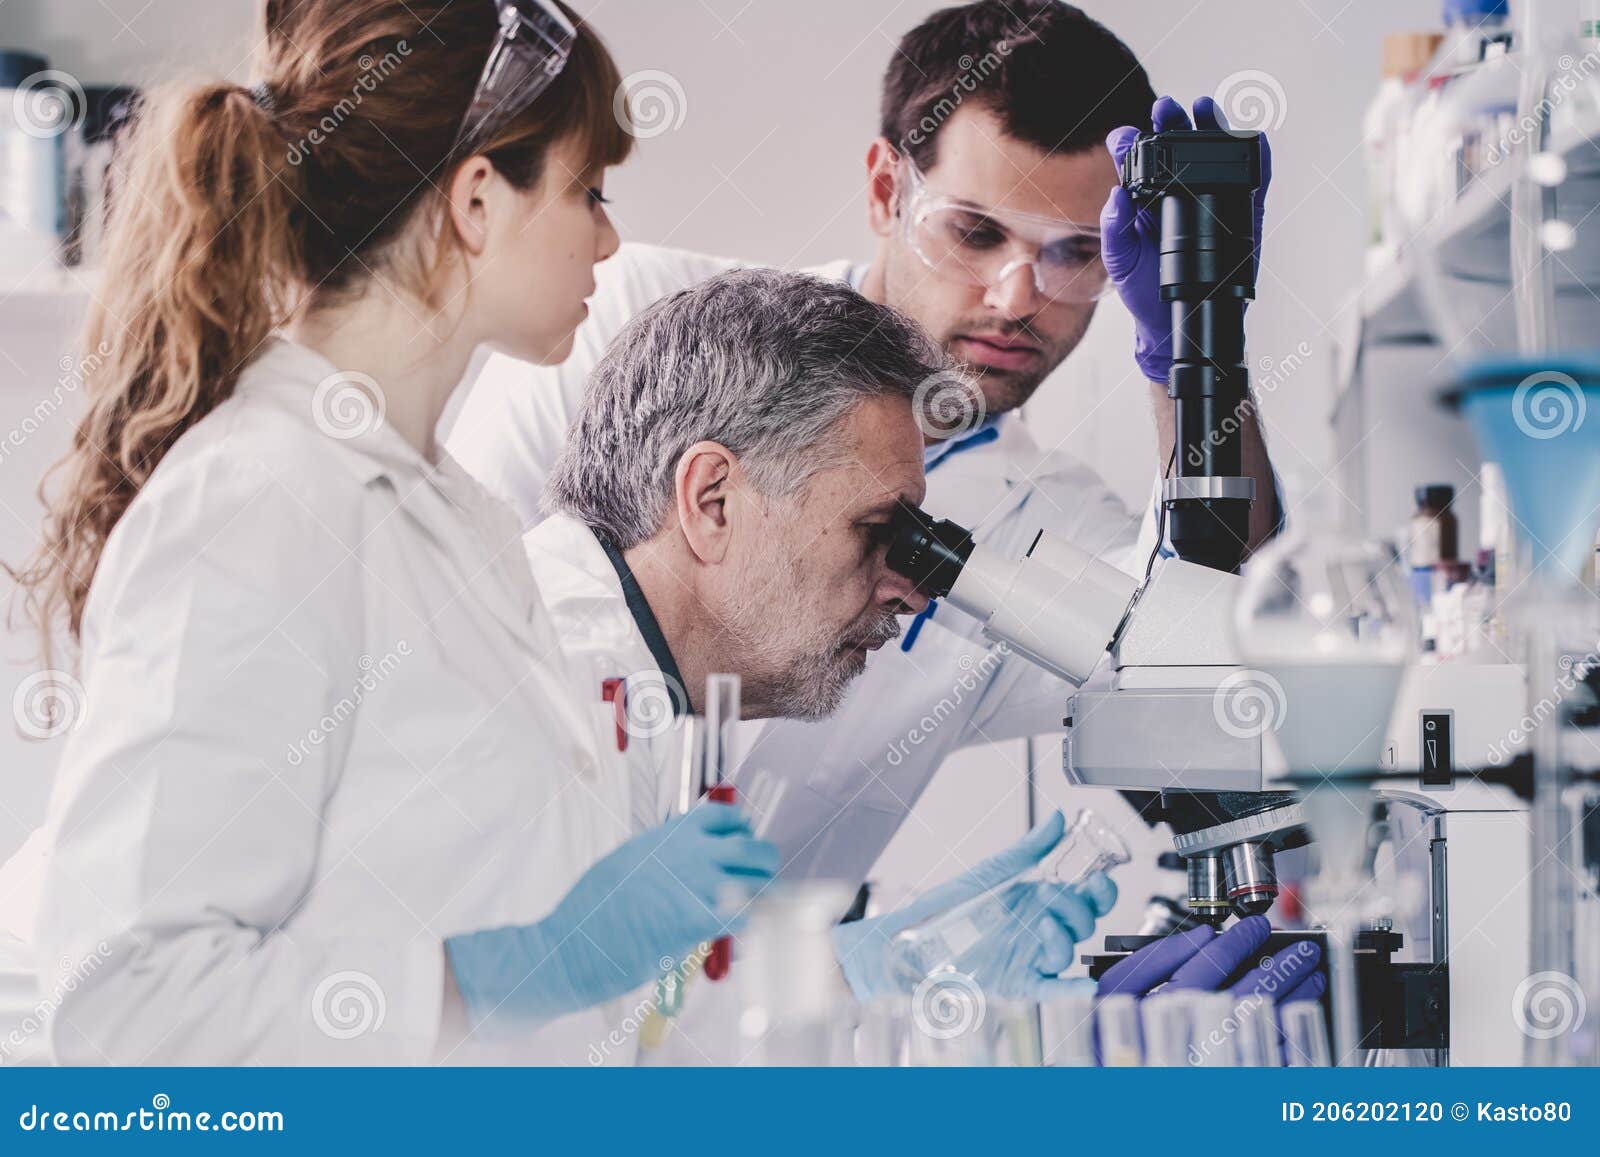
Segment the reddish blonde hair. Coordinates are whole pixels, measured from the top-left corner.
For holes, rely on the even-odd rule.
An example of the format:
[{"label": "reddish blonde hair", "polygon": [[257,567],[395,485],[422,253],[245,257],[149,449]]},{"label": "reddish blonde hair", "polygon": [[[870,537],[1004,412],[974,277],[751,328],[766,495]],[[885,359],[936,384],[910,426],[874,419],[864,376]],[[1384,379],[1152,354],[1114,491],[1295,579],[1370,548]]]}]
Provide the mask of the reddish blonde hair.
[{"label": "reddish blonde hair", "polygon": [[[498,30],[493,0],[267,0],[267,43],[259,91],[221,82],[168,88],[151,95],[138,114],[113,212],[104,277],[86,323],[84,385],[88,406],[68,453],[40,486],[46,509],[42,547],[22,570],[9,570],[46,637],[58,617],[77,639],[91,582],[109,535],[165,453],[181,435],[231,395],[243,368],[294,309],[320,304],[359,285],[370,270],[404,263],[393,242],[445,181],[454,140]],[[575,140],[592,171],[624,160],[633,139],[612,105],[622,81],[598,37],[567,11],[580,32],[565,70],[543,94],[479,150],[518,189],[537,183],[552,145]]]}]

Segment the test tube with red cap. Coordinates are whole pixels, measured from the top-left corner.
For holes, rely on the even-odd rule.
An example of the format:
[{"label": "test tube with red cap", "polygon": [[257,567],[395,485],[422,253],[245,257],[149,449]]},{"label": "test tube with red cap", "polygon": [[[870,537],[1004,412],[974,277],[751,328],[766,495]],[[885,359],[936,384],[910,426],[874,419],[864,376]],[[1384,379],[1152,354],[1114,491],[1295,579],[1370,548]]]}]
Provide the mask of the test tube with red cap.
[{"label": "test tube with red cap", "polygon": [[[739,676],[732,674],[710,674],[706,684],[704,758],[704,795],[715,802],[734,803],[738,797],[731,779],[735,763],[732,744],[741,709],[741,685]],[[708,981],[719,981],[727,976],[731,966],[732,950],[731,937],[721,937],[713,943],[703,969]]]}]

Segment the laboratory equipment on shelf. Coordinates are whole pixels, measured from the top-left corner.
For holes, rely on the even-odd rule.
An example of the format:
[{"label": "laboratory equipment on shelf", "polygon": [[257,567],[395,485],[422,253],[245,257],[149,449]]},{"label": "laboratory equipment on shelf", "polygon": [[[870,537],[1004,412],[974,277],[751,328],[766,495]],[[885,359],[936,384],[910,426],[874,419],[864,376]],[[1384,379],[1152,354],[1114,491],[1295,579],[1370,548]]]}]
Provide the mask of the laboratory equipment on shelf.
[{"label": "laboratory equipment on shelf", "polygon": [[1010,898],[1031,883],[1084,884],[1095,872],[1108,872],[1132,858],[1125,841],[1094,812],[1085,809],[1076,816],[1056,847],[1034,868],[896,935],[890,945],[891,966],[902,991],[910,992],[928,978],[956,968],[963,954],[992,934],[1000,933],[1017,918]]},{"label": "laboratory equipment on shelf", "polygon": [[1395,198],[1397,160],[1404,152],[1404,136],[1417,96],[1417,86],[1443,38],[1439,33],[1403,32],[1385,35],[1382,44],[1382,80],[1378,91],[1363,116],[1363,136],[1368,182],[1369,241],[1373,246],[1396,245],[1407,231],[1398,217]]},{"label": "laboratory equipment on shelf", "polygon": [[79,110],[75,97],[82,94],[66,74],[49,68],[46,58],[24,51],[0,50],[0,105],[7,113],[0,121],[0,272],[19,278],[58,265],[66,223],[65,139]]},{"label": "laboratory equipment on shelf", "polygon": [[97,267],[104,258],[106,232],[115,191],[115,165],[120,134],[133,122],[139,99],[138,90],[125,86],[90,86],[84,89],[85,105],[81,121],[65,136],[66,236],[63,248],[63,263],[69,266]]}]

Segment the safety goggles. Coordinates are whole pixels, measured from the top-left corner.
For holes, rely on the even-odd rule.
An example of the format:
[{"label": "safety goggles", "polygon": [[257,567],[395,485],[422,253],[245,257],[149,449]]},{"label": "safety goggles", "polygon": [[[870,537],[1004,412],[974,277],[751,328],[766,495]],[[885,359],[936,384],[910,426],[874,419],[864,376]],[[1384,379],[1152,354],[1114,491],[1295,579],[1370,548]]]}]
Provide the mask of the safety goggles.
[{"label": "safety goggles", "polygon": [[901,236],[929,269],[944,279],[973,287],[990,288],[1004,283],[1020,269],[1029,268],[1037,293],[1053,302],[1089,302],[1104,296],[1111,286],[1101,255],[1100,229],[1059,218],[991,208],[929,191],[924,176],[909,156],[903,158]]},{"label": "safety goggles", "polygon": [[451,151],[459,157],[484,144],[543,93],[566,66],[578,31],[556,5],[546,0],[496,0],[500,28]]}]

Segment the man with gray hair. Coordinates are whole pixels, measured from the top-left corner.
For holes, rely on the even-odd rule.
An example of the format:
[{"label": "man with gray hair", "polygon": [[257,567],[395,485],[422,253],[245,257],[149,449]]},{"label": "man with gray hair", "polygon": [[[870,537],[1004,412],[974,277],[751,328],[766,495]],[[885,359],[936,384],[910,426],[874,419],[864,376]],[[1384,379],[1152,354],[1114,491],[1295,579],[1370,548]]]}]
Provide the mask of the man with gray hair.
[{"label": "man with gray hair", "polygon": [[[658,302],[624,330],[592,375],[584,402],[550,478],[545,507],[587,525],[620,576],[632,576],[660,629],[673,643],[661,666],[696,711],[707,672],[738,671],[750,716],[820,718],[837,707],[850,680],[864,669],[866,653],[899,635],[898,615],[918,613],[927,601],[885,564],[888,524],[899,502],[919,503],[924,494],[920,430],[911,403],[920,382],[954,371],[942,353],[913,322],[833,281],[764,269],[727,274]],[[569,523],[530,536],[530,543],[575,536]]]},{"label": "man with gray hair", "polygon": [[[898,635],[897,615],[920,613],[927,600],[886,564],[888,527],[898,503],[920,504],[924,495],[923,434],[913,410],[923,384],[936,377],[947,391],[959,379],[939,347],[911,320],[835,281],[770,270],[729,271],[657,302],[630,321],[596,367],[545,492],[549,517],[526,536],[530,562],[576,677],[586,679],[595,709],[613,713],[635,828],[652,826],[678,801],[685,714],[703,712],[706,676],[723,672],[741,677],[743,718],[821,717],[835,709],[871,651]],[[1115,888],[1102,875],[1082,887],[1018,880],[998,894],[1009,913],[952,962],[991,996],[1036,1000],[1068,982],[1055,979],[1115,900]],[[1058,812],[1017,844],[897,911],[839,927],[835,938],[843,973],[857,996],[865,1001],[915,984],[894,969],[889,945],[899,931],[1005,883],[1043,858],[1062,836]],[[683,1017],[681,1033],[705,1059],[725,1055],[728,1012],[700,985],[713,1010]]]}]

